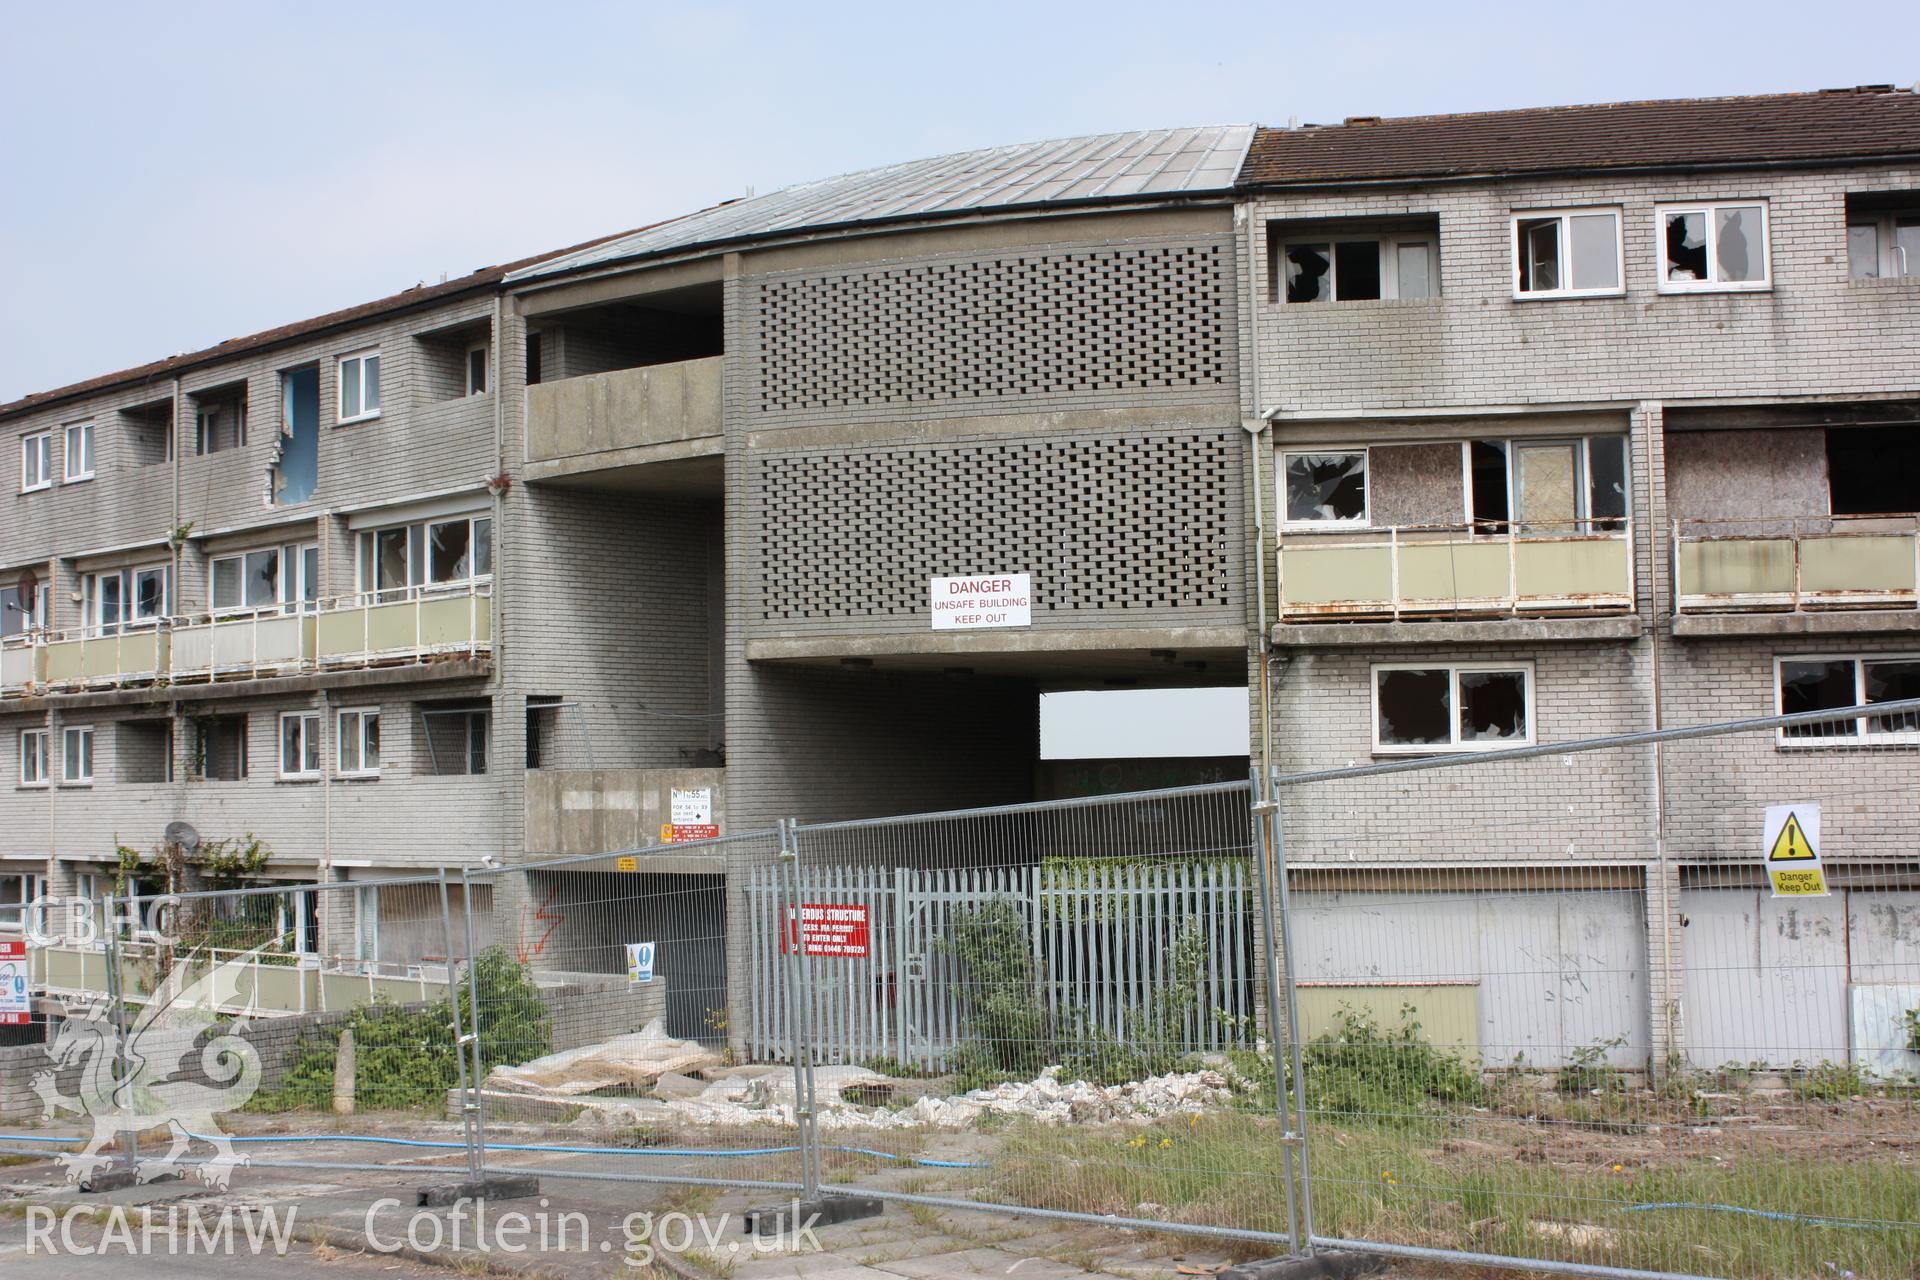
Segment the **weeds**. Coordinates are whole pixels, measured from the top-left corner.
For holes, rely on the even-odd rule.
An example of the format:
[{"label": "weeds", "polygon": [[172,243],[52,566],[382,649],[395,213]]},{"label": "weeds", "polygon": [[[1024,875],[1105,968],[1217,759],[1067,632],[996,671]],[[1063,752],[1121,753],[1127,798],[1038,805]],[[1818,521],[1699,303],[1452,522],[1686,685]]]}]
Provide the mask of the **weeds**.
[{"label": "weeds", "polygon": [[1595,1041],[1588,1045],[1570,1050],[1568,1063],[1559,1068],[1555,1076],[1555,1089],[1562,1094],[1597,1093],[1607,1095],[1625,1092],[1627,1085],[1625,1074],[1607,1063],[1609,1053],[1626,1045],[1626,1036],[1618,1036],[1608,1039]]}]

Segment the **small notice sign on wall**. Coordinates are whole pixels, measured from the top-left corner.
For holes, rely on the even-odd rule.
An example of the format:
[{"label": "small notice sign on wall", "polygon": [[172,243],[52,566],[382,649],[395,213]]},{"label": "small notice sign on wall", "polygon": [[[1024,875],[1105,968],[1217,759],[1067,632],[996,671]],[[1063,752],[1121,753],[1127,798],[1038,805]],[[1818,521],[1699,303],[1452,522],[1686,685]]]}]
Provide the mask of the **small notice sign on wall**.
[{"label": "small notice sign on wall", "polygon": [[713,818],[713,788],[670,788],[670,822],[662,824],[661,840],[665,842],[711,839],[719,836],[719,829]]},{"label": "small notice sign on wall", "polygon": [[1032,599],[1031,575],[1026,572],[987,575],[932,578],[930,584],[932,630],[986,629],[1030,626]]}]

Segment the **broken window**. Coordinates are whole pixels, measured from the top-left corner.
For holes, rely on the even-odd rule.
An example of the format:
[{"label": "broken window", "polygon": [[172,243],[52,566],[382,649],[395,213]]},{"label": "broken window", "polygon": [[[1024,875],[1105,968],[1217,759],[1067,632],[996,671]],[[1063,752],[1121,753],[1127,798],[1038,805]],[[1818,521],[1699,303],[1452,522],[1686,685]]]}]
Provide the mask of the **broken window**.
[{"label": "broken window", "polygon": [[1443,666],[1382,666],[1374,668],[1375,750],[1386,754],[1443,750],[1478,750],[1531,743],[1531,667],[1476,664]]},{"label": "broken window", "polygon": [[487,389],[488,349],[485,344],[479,344],[468,349],[466,353],[465,366],[465,389],[467,396],[484,394]]},{"label": "broken window", "polygon": [[461,588],[491,578],[491,516],[463,515],[446,519],[364,531],[360,535],[358,589],[384,602],[405,599],[411,590],[427,585]]},{"label": "broken window", "polygon": [[241,780],[247,777],[247,723],[245,714],[203,717],[194,720],[192,775],[204,780]]},{"label": "broken window", "polygon": [[526,334],[524,351],[525,371],[525,383],[530,386],[542,382],[542,337],[540,331],[530,331]]},{"label": "broken window", "polygon": [[1434,261],[1437,234],[1425,233],[1417,236],[1373,236],[1357,238],[1334,238],[1285,243],[1283,251],[1284,297],[1287,303],[1422,298],[1434,296],[1438,270]]},{"label": "broken window", "polygon": [[1766,205],[1754,202],[1709,204],[1689,207],[1662,207],[1655,215],[1663,249],[1663,265],[1659,288],[1665,292],[1707,289],[1764,288],[1769,282]]},{"label": "broken window", "polygon": [[342,776],[376,776],[380,768],[379,743],[379,714],[377,709],[340,710],[337,721],[337,769]]},{"label": "broken window", "polygon": [[1542,441],[1472,441],[1467,445],[1464,461],[1476,533],[1506,534],[1509,522],[1517,521],[1520,533],[1543,536],[1617,532],[1624,529],[1627,513],[1627,447],[1626,436],[1596,436]]},{"label": "broken window", "polygon": [[244,401],[236,401],[225,404],[203,407],[196,415],[195,440],[195,454],[203,456],[243,446],[246,442]]},{"label": "broken window", "polygon": [[1920,510],[1920,430],[1912,427],[1845,427],[1826,430],[1830,513],[1837,516],[1909,514]]},{"label": "broken window", "polygon": [[171,719],[122,721],[115,728],[115,756],[118,768],[118,780],[123,783],[165,783],[173,781],[173,736]]},{"label": "broken window", "polygon": [[1525,297],[1570,296],[1616,293],[1621,289],[1620,213],[1616,210],[1580,210],[1521,215],[1514,217],[1515,293]]},{"label": "broken window", "polygon": [[440,776],[483,775],[488,771],[489,708],[484,700],[419,704],[420,742],[416,755],[419,772]]},{"label": "broken window", "polygon": [[1847,245],[1850,277],[1855,279],[1920,277],[1920,193],[1855,194],[1847,196]]},{"label": "broken window", "polygon": [[280,715],[280,752],[279,775],[282,779],[316,777],[320,771],[320,715],[316,712],[291,712]]},{"label": "broken window", "polygon": [[292,544],[217,558],[212,561],[211,609],[217,614],[280,607],[284,612],[311,611],[319,595],[318,543]]},{"label": "broken window", "polygon": [[1289,524],[1317,525],[1338,524],[1363,525],[1367,522],[1367,455],[1364,450],[1320,453],[1284,453],[1285,517]]},{"label": "broken window", "polygon": [[282,421],[274,452],[269,463],[269,505],[285,506],[303,503],[311,499],[317,487],[319,412],[319,371],[316,366],[282,373]]},{"label": "broken window", "polygon": [[[1920,654],[1882,657],[1784,658],[1778,662],[1779,708],[1782,714],[1828,711],[1920,698]],[[1847,718],[1783,727],[1778,737],[1781,742],[1837,741],[1872,739],[1920,740],[1920,716],[1910,712]]]}]

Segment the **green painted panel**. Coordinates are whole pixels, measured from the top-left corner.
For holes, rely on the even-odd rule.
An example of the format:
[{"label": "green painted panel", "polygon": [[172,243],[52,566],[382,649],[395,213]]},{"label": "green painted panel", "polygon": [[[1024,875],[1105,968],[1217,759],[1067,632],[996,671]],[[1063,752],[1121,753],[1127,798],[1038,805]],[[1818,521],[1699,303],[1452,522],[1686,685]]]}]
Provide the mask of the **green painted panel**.
[{"label": "green painted panel", "polygon": [[400,649],[410,650],[416,647],[416,613],[418,606],[415,602],[403,602],[392,604],[375,606],[367,610],[367,650],[373,652],[379,652]]},{"label": "green painted panel", "polygon": [[488,601],[462,595],[456,597],[426,600],[420,603],[420,644],[429,647],[470,644],[475,613],[486,609]]},{"label": "green painted panel", "polygon": [[1809,537],[1801,541],[1801,585],[1804,592],[1856,593],[1865,592],[1912,592],[1916,587],[1914,540],[1909,534],[1884,536],[1863,536]]},{"label": "green painted panel", "polygon": [[79,679],[82,674],[84,641],[52,641],[45,646],[45,664],[46,678],[51,682]]},{"label": "green painted panel", "polygon": [[365,611],[362,607],[329,612],[316,618],[316,645],[319,656],[327,657],[364,652],[365,622],[364,617]]},{"label": "green painted panel", "polygon": [[1400,544],[1399,588],[1403,602],[1418,603],[1484,599],[1505,599],[1509,591],[1508,553],[1506,541],[1463,541]]},{"label": "green painted panel", "polygon": [[1791,594],[1794,583],[1794,558],[1792,541],[1785,538],[1683,542],[1680,549],[1680,593],[1687,596],[1700,595]]},{"label": "green painted panel", "polygon": [[1392,596],[1391,548],[1383,543],[1376,546],[1315,547],[1310,545],[1282,546],[1280,558],[1283,598],[1288,605],[1310,605],[1352,602],[1390,603]]},{"label": "green painted panel", "polygon": [[292,1012],[301,1010],[302,989],[306,976],[305,971],[286,966],[260,966],[252,968],[259,1007]]},{"label": "green painted panel", "polygon": [[1625,539],[1563,540],[1521,540],[1515,547],[1515,577],[1520,598],[1556,598],[1605,594],[1624,595],[1630,591],[1629,547]]},{"label": "green painted panel", "polygon": [[1436,1048],[1458,1053],[1461,1058],[1477,1063],[1481,1060],[1479,993],[1478,985],[1314,985],[1298,988],[1298,1007],[1303,1037],[1307,1040],[1338,1031],[1343,1007],[1373,1018],[1384,1030],[1399,1030],[1409,1018],[1420,1025],[1419,1038]]}]

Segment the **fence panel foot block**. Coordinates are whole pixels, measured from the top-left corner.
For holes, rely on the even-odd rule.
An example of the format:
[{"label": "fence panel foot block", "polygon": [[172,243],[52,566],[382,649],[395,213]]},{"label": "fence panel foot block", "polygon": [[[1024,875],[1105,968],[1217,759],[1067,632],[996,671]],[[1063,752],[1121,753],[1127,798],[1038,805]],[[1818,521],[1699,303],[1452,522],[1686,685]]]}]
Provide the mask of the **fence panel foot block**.
[{"label": "fence panel foot block", "polygon": [[539,1195],[539,1180],[532,1176],[492,1176],[481,1180],[437,1185],[420,1189],[417,1194],[417,1205],[421,1207],[439,1207],[450,1206],[465,1200],[501,1200],[533,1197]]},{"label": "fence panel foot block", "polygon": [[744,1229],[751,1235],[781,1235],[807,1227],[827,1226],[842,1222],[880,1216],[884,1208],[878,1199],[861,1196],[830,1195],[808,1200],[797,1200],[788,1204],[753,1210],[744,1215]]},{"label": "fence panel foot block", "polygon": [[1348,1251],[1324,1251],[1313,1255],[1270,1259],[1239,1264],[1219,1273],[1218,1280],[1347,1280],[1384,1271],[1388,1264],[1384,1258],[1372,1254]]}]

